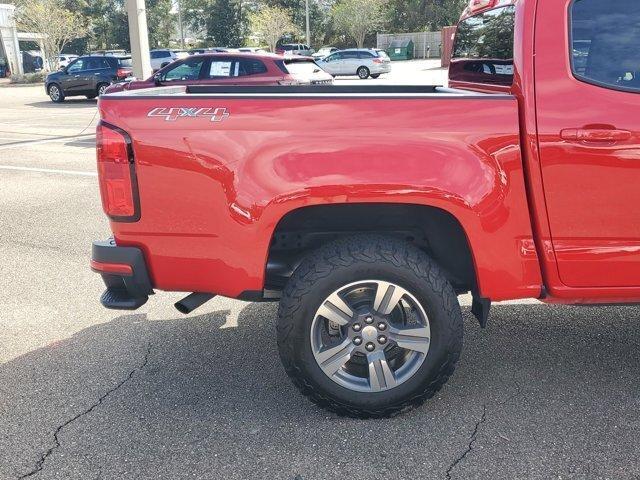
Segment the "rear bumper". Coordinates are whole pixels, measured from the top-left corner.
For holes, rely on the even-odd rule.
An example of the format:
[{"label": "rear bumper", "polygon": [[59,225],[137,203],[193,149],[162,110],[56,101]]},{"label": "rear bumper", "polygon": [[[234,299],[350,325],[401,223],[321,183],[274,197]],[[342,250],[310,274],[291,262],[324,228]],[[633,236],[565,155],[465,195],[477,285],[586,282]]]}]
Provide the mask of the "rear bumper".
[{"label": "rear bumper", "polygon": [[114,239],[93,242],[91,265],[92,270],[100,274],[107,288],[100,298],[102,305],[109,309],[134,310],[145,304],[149,295],[154,293],[148,273],[142,251],[138,248],[132,247],[121,247],[116,245]]},{"label": "rear bumper", "polygon": [[377,64],[371,67],[370,72],[370,73],[377,74],[388,73],[392,70],[390,64],[382,63],[384,64]]}]

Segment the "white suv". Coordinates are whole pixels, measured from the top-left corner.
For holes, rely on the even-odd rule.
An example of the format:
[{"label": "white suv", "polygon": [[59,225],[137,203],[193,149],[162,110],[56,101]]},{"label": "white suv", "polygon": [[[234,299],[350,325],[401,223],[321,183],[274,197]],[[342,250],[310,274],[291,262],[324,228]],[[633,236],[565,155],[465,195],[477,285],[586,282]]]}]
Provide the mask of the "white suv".
[{"label": "white suv", "polygon": [[158,49],[156,50],[151,50],[150,53],[151,66],[153,71],[156,71],[160,69],[178,59],[178,56],[172,51],[168,49]]},{"label": "white suv", "polygon": [[276,48],[276,53],[287,55],[293,55],[310,56],[316,51],[309,46],[305,44],[282,44],[280,47]]}]

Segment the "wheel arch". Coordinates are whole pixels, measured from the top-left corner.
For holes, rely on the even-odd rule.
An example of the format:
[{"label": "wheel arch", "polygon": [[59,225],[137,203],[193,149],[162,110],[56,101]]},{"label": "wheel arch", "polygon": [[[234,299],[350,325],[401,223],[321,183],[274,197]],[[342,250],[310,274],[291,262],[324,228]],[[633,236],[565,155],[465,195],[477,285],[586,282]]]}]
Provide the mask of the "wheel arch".
[{"label": "wheel arch", "polygon": [[478,278],[469,240],[460,220],[449,211],[432,205],[405,203],[334,203],[330,204],[306,206],[294,209],[283,215],[274,227],[268,249],[264,280],[266,291],[279,291],[305,256],[312,251],[331,241],[358,234],[381,234],[400,238],[428,253],[441,266],[457,292],[474,291],[478,290]]}]

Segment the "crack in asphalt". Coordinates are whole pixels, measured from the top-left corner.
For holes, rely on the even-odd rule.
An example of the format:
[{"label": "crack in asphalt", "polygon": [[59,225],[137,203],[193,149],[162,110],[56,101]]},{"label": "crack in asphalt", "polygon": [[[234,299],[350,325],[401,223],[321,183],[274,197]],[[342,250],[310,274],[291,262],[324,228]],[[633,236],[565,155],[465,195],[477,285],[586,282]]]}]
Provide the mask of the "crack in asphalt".
[{"label": "crack in asphalt", "polygon": [[42,454],[32,470],[18,477],[21,480],[32,476],[42,471],[46,459],[57,449],[61,446],[59,435],[63,428],[74,422],[80,418],[90,413],[105,401],[108,397],[119,389],[132,378],[135,373],[143,369],[147,364],[151,349],[151,345],[149,342],[143,360],[140,365],[130,371],[126,377],[105,393],[94,403],[89,407],[57,427],[53,435],[54,441],[54,445]]},{"label": "crack in asphalt", "polygon": [[469,438],[467,449],[452,462],[449,466],[446,472],[446,479],[451,480],[451,473],[454,468],[473,450],[473,444],[475,443],[480,426],[486,421],[486,403],[483,406],[483,412],[480,419],[476,423],[474,430]]}]

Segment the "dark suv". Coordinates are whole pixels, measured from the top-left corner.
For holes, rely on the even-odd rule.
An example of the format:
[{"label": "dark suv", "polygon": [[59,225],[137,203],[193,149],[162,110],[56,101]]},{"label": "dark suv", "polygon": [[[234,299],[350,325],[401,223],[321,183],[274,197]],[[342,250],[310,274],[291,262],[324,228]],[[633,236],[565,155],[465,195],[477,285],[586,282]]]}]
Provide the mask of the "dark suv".
[{"label": "dark suv", "polygon": [[107,87],[112,83],[130,76],[132,72],[131,57],[100,56],[93,55],[80,57],[72,62],[66,67],[57,72],[48,74],[45,81],[45,89],[53,102],[62,102],[68,96],[78,96],[82,95],[88,98],[93,98],[104,93]]}]

